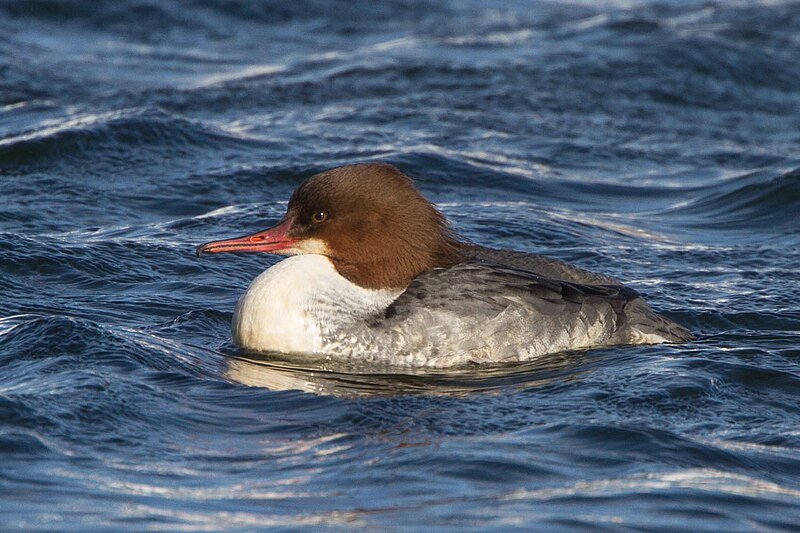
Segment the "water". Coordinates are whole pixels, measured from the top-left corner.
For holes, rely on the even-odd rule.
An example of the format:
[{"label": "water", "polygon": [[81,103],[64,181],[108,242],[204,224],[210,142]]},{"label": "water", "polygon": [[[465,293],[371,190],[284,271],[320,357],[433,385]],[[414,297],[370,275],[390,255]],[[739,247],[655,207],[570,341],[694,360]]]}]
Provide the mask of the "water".
[{"label": "water", "polygon": [[[0,521],[2,529],[133,530],[304,529],[439,530],[622,529],[717,531],[791,530],[800,522],[800,273],[800,61],[800,5],[795,2],[626,1],[586,2],[242,2],[220,0],[93,2],[0,2]],[[365,368],[318,367],[238,353],[230,343],[229,323],[236,299],[253,277],[277,259],[266,255],[193,257],[196,244],[266,227],[278,219],[295,184],[315,171],[360,160],[388,160],[412,175],[463,235],[485,245],[540,252],[624,279],[662,312],[692,329],[700,340],[684,346],[640,346],[561,354],[525,364],[431,372],[371,373]]]}]

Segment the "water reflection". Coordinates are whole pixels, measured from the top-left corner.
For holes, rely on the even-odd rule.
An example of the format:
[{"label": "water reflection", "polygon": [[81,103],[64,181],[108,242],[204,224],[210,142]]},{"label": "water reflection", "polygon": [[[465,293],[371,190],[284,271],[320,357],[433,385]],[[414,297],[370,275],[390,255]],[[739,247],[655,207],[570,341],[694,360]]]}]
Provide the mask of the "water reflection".
[{"label": "water reflection", "polygon": [[587,359],[587,352],[568,352],[552,355],[532,362],[469,366],[450,369],[416,369],[385,367],[376,370],[375,365],[311,361],[288,361],[274,355],[248,354],[226,354],[223,372],[225,379],[250,386],[267,388],[273,390],[298,390],[321,395],[352,396],[426,394],[462,395],[474,392],[487,392],[508,387],[524,388],[546,384],[556,379],[573,378],[589,369],[583,364]]}]

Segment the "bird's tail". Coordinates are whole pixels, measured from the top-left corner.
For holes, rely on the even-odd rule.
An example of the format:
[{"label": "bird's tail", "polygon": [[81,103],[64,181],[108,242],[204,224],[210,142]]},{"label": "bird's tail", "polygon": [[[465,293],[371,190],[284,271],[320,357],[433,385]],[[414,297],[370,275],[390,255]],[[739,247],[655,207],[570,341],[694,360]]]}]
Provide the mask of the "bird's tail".
[{"label": "bird's tail", "polygon": [[675,343],[682,343],[697,339],[688,329],[671,320],[653,312],[644,300],[640,298],[635,298],[626,305],[625,313],[628,319],[628,328],[630,336],[630,343],[635,344]]}]

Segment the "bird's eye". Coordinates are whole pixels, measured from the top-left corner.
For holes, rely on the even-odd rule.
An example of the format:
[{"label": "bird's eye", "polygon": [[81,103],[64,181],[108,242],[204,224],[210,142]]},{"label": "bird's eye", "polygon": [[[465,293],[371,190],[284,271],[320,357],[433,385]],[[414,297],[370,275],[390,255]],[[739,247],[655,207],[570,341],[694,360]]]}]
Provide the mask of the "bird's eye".
[{"label": "bird's eye", "polygon": [[313,222],[317,223],[321,223],[325,222],[328,218],[328,214],[326,211],[322,210],[317,210],[312,214],[312,218]]}]

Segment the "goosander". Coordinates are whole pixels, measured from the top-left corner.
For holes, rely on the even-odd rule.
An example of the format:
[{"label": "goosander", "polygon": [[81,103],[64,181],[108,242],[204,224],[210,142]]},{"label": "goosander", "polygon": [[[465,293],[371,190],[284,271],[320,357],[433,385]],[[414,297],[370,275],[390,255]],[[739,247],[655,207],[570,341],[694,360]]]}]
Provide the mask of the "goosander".
[{"label": "goosander", "polygon": [[272,228],[236,238],[203,243],[196,254],[227,252],[268,252],[290,256],[258,275],[238,301],[232,320],[233,343],[246,351],[314,354],[332,359],[415,367],[444,367],[473,363],[525,361],[554,352],[617,345],[685,342],[694,338],[687,329],[653,312],[638,293],[613,278],[538,255],[483,247],[465,241],[450,229],[444,216],[416,190],[411,178],[387,163],[359,163],[336,168],[311,176],[292,193],[285,216]]}]

